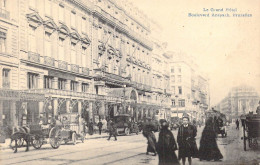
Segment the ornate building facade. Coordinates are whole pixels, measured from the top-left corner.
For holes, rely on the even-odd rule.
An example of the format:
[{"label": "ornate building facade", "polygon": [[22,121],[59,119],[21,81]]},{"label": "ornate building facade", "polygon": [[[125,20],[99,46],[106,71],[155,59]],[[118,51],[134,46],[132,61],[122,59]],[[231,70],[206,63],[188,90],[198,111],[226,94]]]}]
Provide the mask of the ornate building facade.
[{"label": "ornate building facade", "polygon": [[[10,125],[18,125],[36,123],[42,118],[60,117],[66,114],[74,115],[74,120],[79,113],[88,120],[93,119],[96,123],[99,118],[113,118],[116,114],[129,113],[134,121],[141,120],[145,117],[155,117],[160,112],[169,109],[170,102],[168,89],[169,85],[169,76],[165,73],[167,69],[159,66],[167,66],[167,61],[163,55],[161,46],[151,37],[150,22],[146,16],[126,1],[98,0],[19,0],[8,1],[0,0],[7,6],[6,10],[1,9],[0,29],[1,33],[1,69],[3,73],[1,77],[2,89],[9,83],[9,89],[19,91],[18,95],[25,94],[27,99],[19,99],[20,103],[18,106],[15,100],[11,107],[6,110],[1,109],[1,115],[8,112],[14,120]],[[3,95],[2,100],[7,97]]]},{"label": "ornate building facade", "polygon": [[216,105],[216,109],[223,113],[227,115],[230,120],[239,118],[242,114],[246,114],[250,112],[256,113],[256,109],[258,105],[260,97],[259,96],[259,95],[254,88],[249,86],[244,85],[240,85],[242,86],[233,87],[229,92],[227,96],[223,99]]},{"label": "ornate building facade", "polygon": [[171,117],[182,117],[183,113],[188,114],[191,119],[199,120],[205,117],[205,111],[208,109],[209,99],[208,87],[209,83],[207,77],[202,74],[202,73],[198,71],[199,69],[195,62],[193,57],[181,52],[177,53],[171,52],[167,52],[171,58],[170,63],[170,82],[172,94],[171,95],[172,100]]}]

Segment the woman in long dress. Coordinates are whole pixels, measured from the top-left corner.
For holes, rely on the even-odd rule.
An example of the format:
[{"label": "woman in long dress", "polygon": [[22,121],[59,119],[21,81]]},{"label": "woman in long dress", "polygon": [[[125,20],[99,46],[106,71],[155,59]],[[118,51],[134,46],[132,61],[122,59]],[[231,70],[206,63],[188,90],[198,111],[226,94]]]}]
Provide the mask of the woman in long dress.
[{"label": "woman in long dress", "polygon": [[210,117],[206,122],[205,128],[204,129],[202,133],[202,136],[200,142],[199,152],[199,156],[200,160],[204,160],[211,161],[211,160],[218,161],[223,158],[223,156],[220,151],[217,145],[216,138],[217,136],[214,130],[214,121],[212,117]]},{"label": "woman in long dress", "polygon": [[159,156],[159,165],[179,165],[179,162],[177,157],[175,153],[175,150],[177,150],[177,144],[174,137],[172,133],[168,128],[168,123],[165,121],[167,120],[161,120],[161,128],[157,145],[157,152]]},{"label": "woman in long dress", "polygon": [[146,153],[148,156],[149,152],[154,153],[154,156],[156,156],[156,148],[155,146],[156,142],[156,138],[153,132],[152,133],[153,129],[153,124],[152,126],[150,122],[147,122],[144,127],[143,130],[143,136],[147,138],[147,149]]}]

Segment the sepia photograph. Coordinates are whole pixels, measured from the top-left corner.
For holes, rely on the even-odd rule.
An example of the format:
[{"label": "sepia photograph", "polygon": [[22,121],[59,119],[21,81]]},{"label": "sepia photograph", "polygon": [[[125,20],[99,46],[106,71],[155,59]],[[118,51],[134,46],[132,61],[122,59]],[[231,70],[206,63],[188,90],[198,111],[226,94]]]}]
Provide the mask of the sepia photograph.
[{"label": "sepia photograph", "polygon": [[180,165],[260,165],[260,88],[260,0],[199,0],[195,1],[183,0],[0,0],[0,165]]}]

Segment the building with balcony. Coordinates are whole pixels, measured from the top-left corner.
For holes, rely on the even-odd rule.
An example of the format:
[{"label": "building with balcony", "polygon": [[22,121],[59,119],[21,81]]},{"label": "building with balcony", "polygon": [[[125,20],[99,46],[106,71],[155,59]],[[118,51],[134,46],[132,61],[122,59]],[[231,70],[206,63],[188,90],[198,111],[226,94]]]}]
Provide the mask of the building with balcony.
[{"label": "building with balcony", "polygon": [[200,72],[198,67],[194,61],[195,61],[193,57],[184,53],[180,52],[177,53],[173,52],[167,52],[171,58],[170,61],[170,85],[172,94],[171,95],[172,104],[171,113],[171,117],[181,117],[184,113],[189,115],[191,119],[198,119],[204,116],[204,112],[208,107],[208,97],[209,99],[208,90],[208,81],[206,77]]},{"label": "building with balcony", "polygon": [[[13,125],[35,124],[44,118],[59,117],[66,114],[73,114],[75,118],[79,114],[88,121],[92,119],[95,123],[100,118],[112,118],[119,113],[129,113],[134,121],[141,120],[145,117],[154,117],[158,111],[169,108],[170,99],[169,84],[169,77],[164,71],[168,69],[159,66],[167,66],[167,58],[158,50],[162,50],[161,44],[151,38],[150,21],[141,11],[126,1],[100,0],[19,0],[9,1],[1,0],[7,6],[0,11],[0,42],[1,46],[0,57],[2,74],[1,78],[2,88],[8,88],[19,92],[15,94],[22,97],[18,105],[1,111],[8,111],[15,119]],[[151,65],[157,65],[153,70]],[[25,94],[29,99],[23,99]]]},{"label": "building with balcony", "polygon": [[223,99],[217,104],[215,105],[216,109],[223,113],[227,115],[229,119],[235,119],[239,118],[242,114],[246,114],[250,112],[256,113],[256,109],[258,105],[259,99],[260,99],[259,95],[254,88],[246,85],[242,85],[240,86],[234,87],[228,92],[227,96]]}]

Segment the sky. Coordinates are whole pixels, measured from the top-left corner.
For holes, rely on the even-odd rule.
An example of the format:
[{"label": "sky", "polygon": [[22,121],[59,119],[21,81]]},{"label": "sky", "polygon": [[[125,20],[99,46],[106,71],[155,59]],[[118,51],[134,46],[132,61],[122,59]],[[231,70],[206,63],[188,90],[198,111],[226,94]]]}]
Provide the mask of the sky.
[{"label": "sky", "polygon": [[[227,95],[228,91],[233,87],[241,85],[248,85],[254,87],[260,95],[260,8],[260,0],[198,0],[194,1],[182,0],[128,0],[135,6],[160,25],[162,29],[162,39],[168,43],[168,50],[175,52],[184,52],[194,56],[199,67],[202,71],[208,74],[210,81],[210,87],[211,105],[216,104]],[[211,17],[189,17],[187,13],[200,14],[205,14],[209,13]],[[250,17],[233,17],[233,14],[247,14],[253,15]],[[231,17],[212,17],[211,14],[227,14]],[[223,11],[211,11],[211,9],[223,9]],[[226,11],[226,8],[231,8],[235,11]],[[208,9],[210,11],[203,11],[203,8]]]}]

